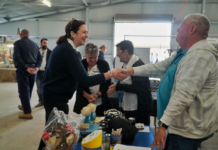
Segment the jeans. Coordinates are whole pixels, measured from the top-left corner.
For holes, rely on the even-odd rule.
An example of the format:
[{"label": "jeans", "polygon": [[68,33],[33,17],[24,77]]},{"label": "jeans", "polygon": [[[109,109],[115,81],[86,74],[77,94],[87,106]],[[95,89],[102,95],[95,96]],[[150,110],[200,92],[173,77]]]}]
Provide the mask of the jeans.
[{"label": "jeans", "polygon": [[[70,113],[69,112],[69,107],[67,103],[57,102],[48,102],[44,101],[44,105],[46,116],[45,114],[46,123],[49,118],[49,116],[55,106],[59,111],[61,110],[66,114]],[[44,150],[42,149],[46,146],[42,139],[41,139],[38,149],[39,150]]]},{"label": "jeans", "polygon": [[167,136],[166,145],[164,149],[165,150],[198,150],[198,147],[199,149],[201,143],[208,138],[196,139],[192,139],[188,138],[173,134],[168,134]]},{"label": "jeans", "polygon": [[42,80],[44,73],[44,71],[38,71],[37,76],[36,83],[37,87],[37,91],[39,99],[39,101],[41,101],[43,105],[42,96]]},{"label": "jeans", "polygon": [[18,88],[19,98],[20,98],[24,113],[24,114],[28,114],[32,112],[31,111],[30,101],[33,88],[36,77],[35,73],[34,75],[33,75],[27,72],[24,68],[20,67],[18,67],[16,73],[16,79],[18,84]]}]

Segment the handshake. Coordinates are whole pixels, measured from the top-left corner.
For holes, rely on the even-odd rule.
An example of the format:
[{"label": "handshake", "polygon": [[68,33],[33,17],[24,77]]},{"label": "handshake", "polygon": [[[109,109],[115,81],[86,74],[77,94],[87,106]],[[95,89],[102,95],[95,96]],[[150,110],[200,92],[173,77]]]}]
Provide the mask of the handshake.
[{"label": "handshake", "polygon": [[[115,69],[113,70],[108,72],[109,75],[114,78],[120,81],[122,81],[130,75],[131,75],[129,69]],[[131,67],[130,69],[132,69]]]},{"label": "handshake", "polygon": [[[130,69],[115,69],[111,71],[109,71],[103,74],[107,75],[105,76],[106,80],[110,79],[111,77],[116,79],[120,81],[122,81],[129,76],[134,74],[133,68],[128,68]],[[83,91],[83,96],[87,99],[89,103],[92,103],[96,101],[102,94],[100,91],[96,94],[88,94],[87,92]],[[107,92],[108,96],[109,95],[115,92],[116,88],[116,82],[115,84],[112,80],[113,83],[109,88]]]},{"label": "handshake", "polygon": [[[132,68],[128,68],[130,69],[116,69],[112,71],[112,77],[120,81],[122,81],[129,76],[134,74],[134,72]],[[116,91],[116,87],[117,83],[113,83],[109,88],[107,92],[108,95],[112,94]]]}]

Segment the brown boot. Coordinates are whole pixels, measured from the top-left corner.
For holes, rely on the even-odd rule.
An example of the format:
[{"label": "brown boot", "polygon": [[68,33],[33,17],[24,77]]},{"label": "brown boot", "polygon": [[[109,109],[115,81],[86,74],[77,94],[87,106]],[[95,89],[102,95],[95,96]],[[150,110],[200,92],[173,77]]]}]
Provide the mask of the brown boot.
[{"label": "brown boot", "polygon": [[24,110],[23,109],[22,105],[18,105],[18,109],[20,110]]},{"label": "brown boot", "polygon": [[21,114],[20,113],[19,118],[24,119],[33,119],[32,113],[28,113],[30,114]]},{"label": "brown boot", "polygon": [[43,106],[42,103],[42,101],[38,101],[40,102],[34,107],[39,107]]}]

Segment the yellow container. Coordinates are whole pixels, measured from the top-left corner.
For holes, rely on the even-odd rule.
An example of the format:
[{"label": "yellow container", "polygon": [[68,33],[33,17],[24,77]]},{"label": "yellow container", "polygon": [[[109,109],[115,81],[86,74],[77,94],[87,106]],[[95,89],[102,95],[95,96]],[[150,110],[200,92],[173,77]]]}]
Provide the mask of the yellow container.
[{"label": "yellow container", "polygon": [[101,147],[102,143],[102,130],[97,130],[93,132],[84,138],[81,143],[82,147],[90,149],[96,149],[100,147]]}]

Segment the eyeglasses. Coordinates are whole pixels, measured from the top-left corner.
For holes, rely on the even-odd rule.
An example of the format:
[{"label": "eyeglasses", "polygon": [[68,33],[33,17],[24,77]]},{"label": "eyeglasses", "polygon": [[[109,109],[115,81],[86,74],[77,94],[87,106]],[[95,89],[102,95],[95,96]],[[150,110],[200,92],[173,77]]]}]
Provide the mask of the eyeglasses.
[{"label": "eyeglasses", "polygon": [[72,30],[72,26],[73,22],[78,21],[77,19],[73,18],[72,19],[70,27],[70,32]]},{"label": "eyeglasses", "polygon": [[88,48],[89,53],[90,52],[93,51],[97,51],[99,49],[95,48]]},{"label": "eyeglasses", "polygon": [[124,51],[120,50],[117,50],[117,54],[122,53]]}]

